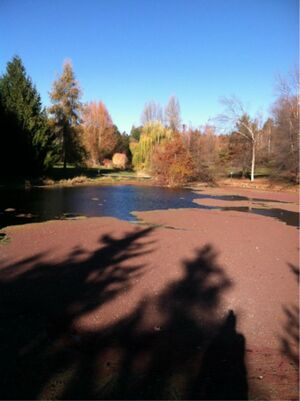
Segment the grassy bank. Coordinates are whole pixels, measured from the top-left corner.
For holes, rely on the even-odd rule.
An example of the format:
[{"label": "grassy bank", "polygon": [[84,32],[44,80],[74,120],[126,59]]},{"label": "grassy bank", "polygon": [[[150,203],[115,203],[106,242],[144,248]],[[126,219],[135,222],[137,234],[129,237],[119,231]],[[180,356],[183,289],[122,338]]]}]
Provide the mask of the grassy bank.
[{"label": "grassy bank", "polygon": [[[149,175],[131,170],[131,169],[126,170],[114,169],[104,167],[90,168],[77,167],[69,164],[65,170],[59,164],[50,170],[44,177],[29,179],[20,178],[8,179],[2,179],[0,182],[0,187],[5,188],[23,188],[51,186],[68,186],[89,185],[116,184],[120,183],[146,185],[159,185]],[[287,179],[275,179],[269,176],[267,171],[259,171],[253,183],[249,178],[241,178],[236,174],[232,174],[230,178],[225,176],[217,179],[211,183],[196,181],[190,183],[186,187],[194,189],[209,187],[225,187],[242,188],[264,190],[279,191],[298,192],[298,185]]]},{"label": "grassy bank", "polygon": [[0,181],[0,187],[5,188],[25,188],[47,186],[64,186],[87,185],[96,185],[106,183],[131,182],[145,182],[150,181],[150,177],[144,174],[140,174],[130,170],[111,169],[103,167],[99,168],[85,168],[68,165],[65,170],[60,166],[56,166],[49,170],[44,177],[30,178],[26,179],[22,177],[8,178],[2,178]]}]

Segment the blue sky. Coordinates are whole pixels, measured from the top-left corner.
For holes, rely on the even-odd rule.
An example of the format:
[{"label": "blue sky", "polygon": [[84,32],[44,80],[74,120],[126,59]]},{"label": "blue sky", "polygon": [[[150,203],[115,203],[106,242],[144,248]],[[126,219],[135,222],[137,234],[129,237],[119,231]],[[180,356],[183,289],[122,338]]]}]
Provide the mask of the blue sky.
[{"label": "blue sky", "polygon": [[83,90],[83,101],[102,100],[106,105],[114,121],[120,129],[129,131],[132,124],[138,124],[145,101],[154,100],[165,105],[170,95],[176,94],[180,102],[183,122],[197,126],[206,122],[221,111],[220,97],[234,94],[242,99],[249,107],[250,111],[262,110],[266,115],[274,98],[274,87],[276,74],[287,74],[298,61],[298,0],[77,0],[0,0],[0,72],[4,73],[7,62],[16,54],[21,57],[29,74],[40,92],[44,106],[49,104],[49,93],[53,81],[61,71],[63,62],[67,57],[72,60],[76,76]]}]

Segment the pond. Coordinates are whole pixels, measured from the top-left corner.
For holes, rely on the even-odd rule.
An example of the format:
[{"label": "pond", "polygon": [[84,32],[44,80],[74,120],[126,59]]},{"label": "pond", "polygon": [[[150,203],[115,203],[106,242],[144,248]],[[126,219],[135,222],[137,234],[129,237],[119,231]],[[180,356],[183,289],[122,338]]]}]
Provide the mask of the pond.
[{"label": "pond", "polygon": [[[187,189],[174,189],[158,187],[123,185],[108,185],[106,186],[91,186],[34,188],[27,190],[0,190],[0,228],[11,225],[43,221],[54,219],[74,218],[78,216],[110,216],[129,221],[136,221],[136,217],[131,212],[136,211],[145,211],[162,209],[193,208],[228,210],[235,210],[269,216],[280,220],[289,225],[298,226],[299,220],[298,213],[286,211],[281,209],[271,209],[240,207],[219,207],[199,205],[193,202],[194,199],[207,198],[225,200],[248,200],[248,198],[239,196],[219,196],[196,193]],[[269,200],[254,199],[265,202]]]}]

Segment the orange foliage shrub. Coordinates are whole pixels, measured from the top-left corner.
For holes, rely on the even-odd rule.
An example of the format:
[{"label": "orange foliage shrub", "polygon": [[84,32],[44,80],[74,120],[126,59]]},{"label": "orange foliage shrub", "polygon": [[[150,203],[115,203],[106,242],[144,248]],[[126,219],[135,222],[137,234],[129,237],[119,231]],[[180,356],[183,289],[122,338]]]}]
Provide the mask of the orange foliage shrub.
[{"label": "orange foliage shrub", "polygon": [[121,169],[125,169],[128,161],[126,154],[120,153],[115,153],[113,156],[112,160],[113,166]]},{"label": "orange foliage shrub", "polygon": [[113,166],[112,160],[108,159],[104,159],[102,162],[102,164],[103,166],[108,168],[112,168]]},{"label": "orange foliage shrub", "polygon": [[193,162],[191,157],[179,134],[172,139],[172,140],[156,146],[155,150],[152,157],[152,174],[160,183],[167,184],[171,186],[176,186],[187,182],[193,179],[195,170]]}]

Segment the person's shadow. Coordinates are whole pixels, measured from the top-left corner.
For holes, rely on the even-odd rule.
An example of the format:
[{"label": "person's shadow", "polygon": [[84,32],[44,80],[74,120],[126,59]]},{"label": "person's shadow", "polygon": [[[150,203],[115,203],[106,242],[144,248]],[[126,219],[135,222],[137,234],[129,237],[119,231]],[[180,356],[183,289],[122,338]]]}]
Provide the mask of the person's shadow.
[{"label": "person's shadow", "polygon": [[[233,286],[226,272],[217,262],[217,254],[213,246],[208,244],[196,250],[196,256],[182,263],[182,276],[170,283],[157,295],[141,300],[132,312],[100,329],[92,330],[79,329],[75,323],[83,316],[97,312],[107,303],[121,297],[134,286],[137,279],[141,280],[147,268],[145,255],[152,252],[154,244],[150,238],[146,239],[154,229],[150,228],[129,233],[117,239],[107,235],[100,238],[99,249],[85,256],[80,249],[76,249],[63,261],[58,264],[43,262],[43,255],[37,255],[16,265],[5,265],[0,271],[0,399],[205,399],[248,399],[247,373],[244,361],[245,351],[245,338],[236,331],[236,315],[231,311],[224,316],[223,293]],[[156,268],[158,273],[166,267],[161,265]],[[154,323],[148,318],[153,313]]]},{"label": "person's shadow", "polygon": [[226,319],[219,332],[206,351],[203,360],[203,369],[200,374],[199,380],[192,390],[190,396],[191,400],[196,398],[212,400],[244,400],[248,399],[248,392],[247,371],[244,360],[245,350],[245,337],[236,331],[236,316],[234,312],[230,310]]}]

